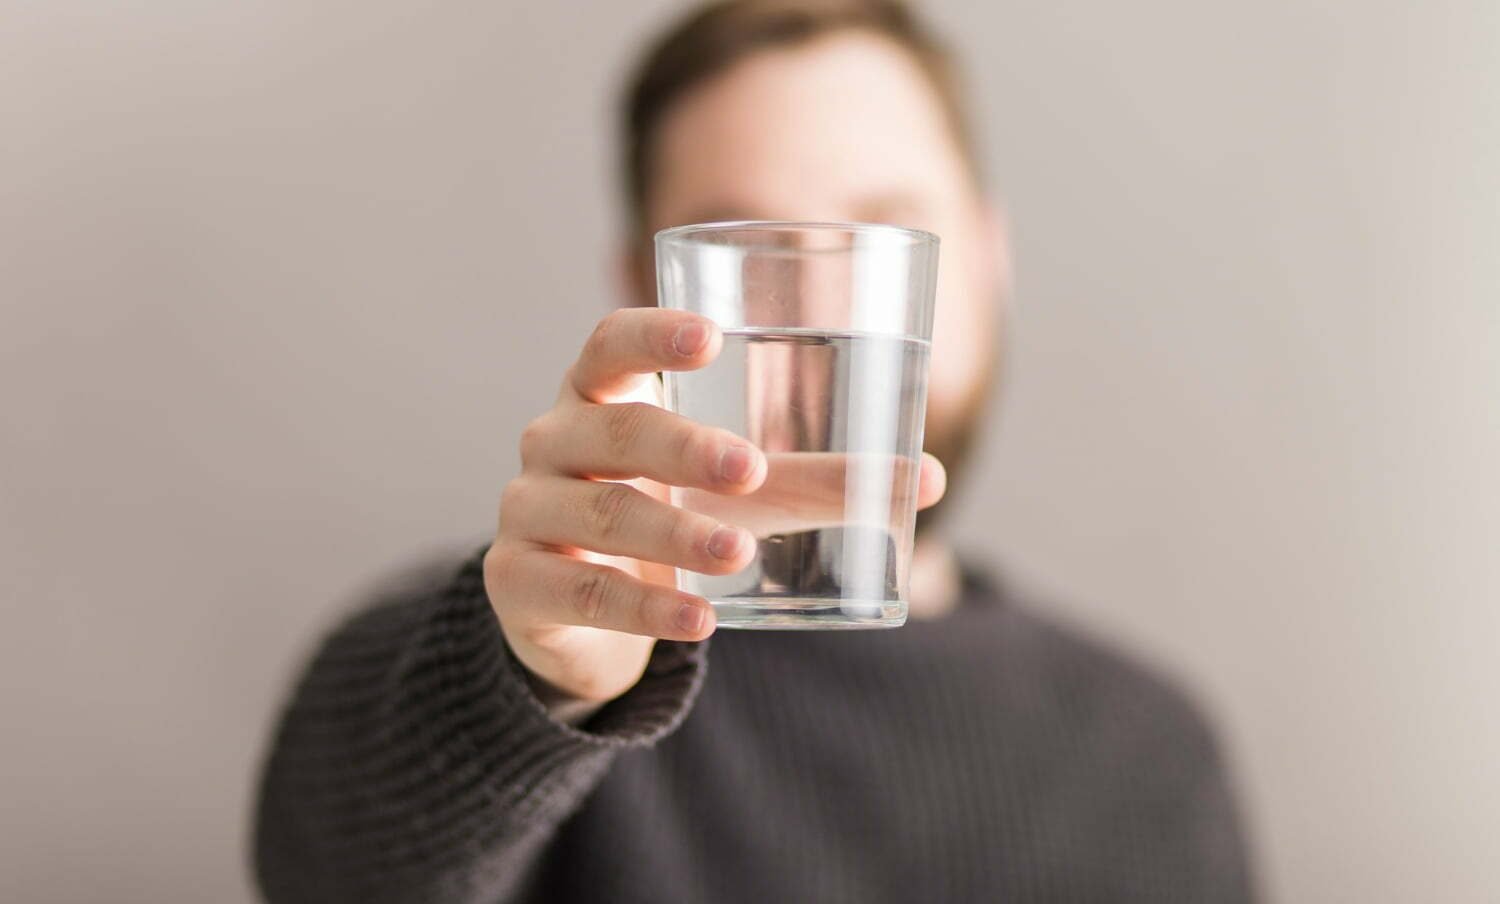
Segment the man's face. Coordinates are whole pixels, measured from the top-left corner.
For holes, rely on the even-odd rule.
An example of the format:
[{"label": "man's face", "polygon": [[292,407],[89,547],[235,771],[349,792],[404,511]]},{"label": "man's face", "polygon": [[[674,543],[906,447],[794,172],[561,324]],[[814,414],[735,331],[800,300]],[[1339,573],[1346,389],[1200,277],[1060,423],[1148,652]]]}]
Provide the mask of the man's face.
[{"label": "man's face", "polygon": [[994,218],[977,191],[933,91],[909,55],[889,40],[850,31],[791,48],[760,51],[686,95],[665,114],[657,133],[645,214],[649,231],[687,223],[751,219],[882,222],[928,230],[941,236],[941,247],[925,446],[941,459],[959,457],[991,379],[1002,291],[1008,281],[1004,241]]}]

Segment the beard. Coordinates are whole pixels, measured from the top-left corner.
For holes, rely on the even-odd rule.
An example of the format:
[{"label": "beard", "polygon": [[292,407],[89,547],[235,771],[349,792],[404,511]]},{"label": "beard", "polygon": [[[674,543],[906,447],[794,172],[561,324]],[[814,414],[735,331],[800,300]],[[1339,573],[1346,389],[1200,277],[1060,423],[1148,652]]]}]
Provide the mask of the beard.
[{"label": "beard", "polygon": [[939,502],[917,513],[916,532],[918,538],[930,536],[952,506],[955,495],[968,471],[971,457],[984,426],[989,402],[999,383],[998,352],[992,351],[980,366],[981,374],[954,411],[939,421],[929,418],[925,426],[923,448],[943,463],[947,476],[946,492]]}]

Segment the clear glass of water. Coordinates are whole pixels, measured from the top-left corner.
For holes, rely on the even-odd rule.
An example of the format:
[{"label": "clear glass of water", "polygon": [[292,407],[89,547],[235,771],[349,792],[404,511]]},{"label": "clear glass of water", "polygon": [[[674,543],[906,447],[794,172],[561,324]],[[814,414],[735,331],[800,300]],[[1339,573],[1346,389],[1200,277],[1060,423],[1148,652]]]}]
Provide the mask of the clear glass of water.
[{"label": "clear glass of water", "polygon": [[664,374],[665,405],[695,421],[728,429],[760,447],[770,464],[764,485],[751,495],[729,496],[691,489],[674,489],[673,503],[749,530],[758,538],[757,554],[747,568],[717,577],[679,569],[678,586],[713,603],[720,626],[748,628],[827,628],[900,626],[904,622],[915,525],[939,239],[930,233],[884,225],[777,222],[731,222],[667,228],[655,236],[660,306],[692,311],[713,319],[724,331],[724,347],[715,361],[699,371]]}]

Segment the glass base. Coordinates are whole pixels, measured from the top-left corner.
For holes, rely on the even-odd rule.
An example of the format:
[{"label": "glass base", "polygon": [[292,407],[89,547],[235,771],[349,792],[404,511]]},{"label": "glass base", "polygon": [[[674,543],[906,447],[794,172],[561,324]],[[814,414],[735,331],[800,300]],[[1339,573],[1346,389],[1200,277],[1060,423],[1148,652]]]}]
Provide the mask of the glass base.
[{"label": "glass base", "polygon": [[710,600],[720,628],[782,630],[860,629],[899,627],[906,622],[908,607],[901,601],[868,601],[738,597],[726,600]]}]

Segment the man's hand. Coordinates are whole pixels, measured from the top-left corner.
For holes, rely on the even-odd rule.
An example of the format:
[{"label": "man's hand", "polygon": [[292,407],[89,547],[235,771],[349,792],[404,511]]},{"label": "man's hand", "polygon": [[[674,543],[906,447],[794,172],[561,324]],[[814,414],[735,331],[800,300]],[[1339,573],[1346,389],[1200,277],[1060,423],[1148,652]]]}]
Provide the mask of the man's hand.
[{"label": "man's hand", "polygon": [[[728,431],[699,424],[657,406],[655,372],[699,369],[714,360],[722,345],[722,334],[710,320],[684,311],[633,307],[614,312],[601,320],[566,376],[555,407],[526,426],[521,438],[522,473],[507,485],[502,497],[497,538],[484,559],[486,589],[511,648],[552,699],[601,702],[617,697],[639,681],[656,639],[699,640],[713,632],[714,614],[705,599],[675,589],[674,566],[710,574],[728,574],[745,567],[753,557],[757,540],[745,529],[668,503],[669,485],[730,498],[755,492],[767,479],[767,460],[759,449]],[[920,504],[931,504],[942,493],[942,468],[929,456],[923,463]]]}]

